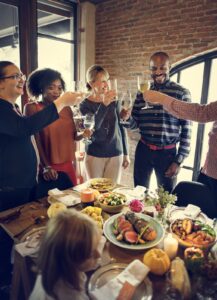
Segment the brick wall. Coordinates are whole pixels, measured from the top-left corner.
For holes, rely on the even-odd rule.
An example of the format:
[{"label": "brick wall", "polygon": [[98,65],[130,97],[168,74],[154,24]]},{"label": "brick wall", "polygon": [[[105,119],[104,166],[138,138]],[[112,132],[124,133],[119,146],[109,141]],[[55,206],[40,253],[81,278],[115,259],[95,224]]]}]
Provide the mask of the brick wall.
[{"label": "brick wall", "polygon": [[[97,5],[96,14],[96,63],[100,64],[107,68],[111,77],[118,78],[120,90],[129,85],[131,89],[136,90],[136,76],[144,72],[148,75],[148,64],[150,55],[154,52],[160,50],[165,51],[170,55],[172,64],[191,56],[217,47],[217,1],[213,0],[129,0],[108,0],[103,3]],[[133,162],[135,147],[135,135],[131,133],[130,138],[131,159]],[[123,182],[132,182],[132,165],[128,172],[124,172]]]}]

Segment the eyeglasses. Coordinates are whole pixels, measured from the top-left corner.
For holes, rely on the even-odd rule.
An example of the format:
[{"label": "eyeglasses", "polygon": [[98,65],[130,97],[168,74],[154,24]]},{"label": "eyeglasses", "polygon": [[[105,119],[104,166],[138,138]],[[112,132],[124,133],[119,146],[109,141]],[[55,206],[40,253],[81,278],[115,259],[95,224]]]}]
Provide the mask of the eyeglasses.
[{"label": "eyeglasses", "polygon": [[26,75],[22,74],[16,74],[12,75],[3,77],[0,77],[0,81],[2,79],[11,79],[9,78],[16,80],[18,80],[23,79],[21,80],[26,81]]}]

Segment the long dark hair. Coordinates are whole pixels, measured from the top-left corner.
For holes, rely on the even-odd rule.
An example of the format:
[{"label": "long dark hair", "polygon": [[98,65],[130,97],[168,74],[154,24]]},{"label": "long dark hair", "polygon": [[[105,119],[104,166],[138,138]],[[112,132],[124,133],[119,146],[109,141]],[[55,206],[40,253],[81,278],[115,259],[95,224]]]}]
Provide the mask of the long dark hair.
[{"label": "long dark hair", "polygon": [[0,61],[0,79],[5,76],[5,71],[4,73],[5,68],[9,66],[10,65],[14,65],[14,63],[9,61]]}]

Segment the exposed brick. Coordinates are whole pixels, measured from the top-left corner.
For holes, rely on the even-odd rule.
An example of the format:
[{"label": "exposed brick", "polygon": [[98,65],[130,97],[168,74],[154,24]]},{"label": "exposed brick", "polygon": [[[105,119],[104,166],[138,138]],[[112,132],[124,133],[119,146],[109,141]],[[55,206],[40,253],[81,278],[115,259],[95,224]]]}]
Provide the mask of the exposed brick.
[{"label": "exposed brick", "polygon": [[[178,61],[217,47],[217,0],[115,0],[109,0],[97,5],[96,16],[96,62],[107,68],[112,78],[119,78],[121,90],[130,85],[135,93],[136,87],[136,77],[142,73],[148,74],[149,57],[154,52],[160,50],[166,51],[171,57],[173,63]],[[135,148],[139,136],[132,132],[129,134],[130,146],[130,152],[132,165],[123,175],[122,182],[132,184],[133,165]]]}]

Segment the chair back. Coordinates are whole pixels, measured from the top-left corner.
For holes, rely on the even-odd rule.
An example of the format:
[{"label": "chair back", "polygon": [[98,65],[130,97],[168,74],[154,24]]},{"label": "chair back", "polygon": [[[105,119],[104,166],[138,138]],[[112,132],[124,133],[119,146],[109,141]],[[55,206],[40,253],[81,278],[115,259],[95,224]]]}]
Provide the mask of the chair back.
[{"label": "chair back", "polygon": [[212,218],[216,218],[217,216],[217,203],[215,203],[215,200],[213,195],[209,188],[205,185],[201,183],[193,181],[181,181],[183,182],[179,182],[173,190],[172,193],[177,195],[177,200],[176,205],[179,206],[186,206],[189,204],[197,205],[201,210],[203,212],[209,217]]}]

